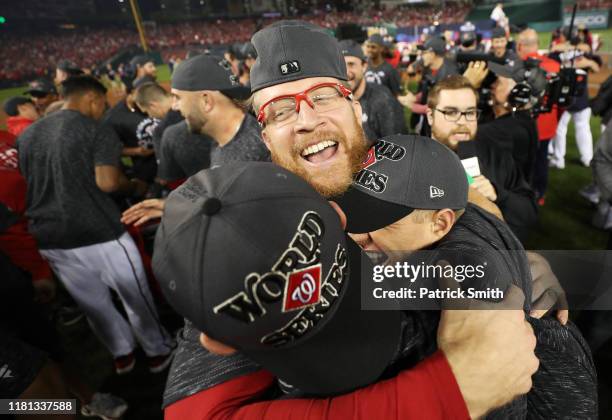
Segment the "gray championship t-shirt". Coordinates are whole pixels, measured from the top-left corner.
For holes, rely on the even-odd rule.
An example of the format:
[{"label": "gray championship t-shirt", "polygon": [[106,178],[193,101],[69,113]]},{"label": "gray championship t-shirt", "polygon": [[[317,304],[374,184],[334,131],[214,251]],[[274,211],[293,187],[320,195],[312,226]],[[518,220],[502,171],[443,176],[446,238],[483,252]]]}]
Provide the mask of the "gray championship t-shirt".
[{"label": "gray championship t-shirt", "polygon": [[95,176],[95,166],[107,165],[119,167],[122,145],[115,132],[74,110],[61,110],[33,123],[19,138],[18,145],[20,169],[27,182],[27,208],[26,215],[30,220],[29,230],[36,239],[41,249],[70,249],[109,241],[118,238],[124,231],[119,210],[111,198],[97,187]]},{"label": "gray championship t-shirt", "polygon": [[362,108],[362,123],[367,139],[372,143],[386,136],[396,134],[407,134],[402,105],[398,101],[386,87],[372,83],[366,83],[366,88],[362,96],[359,100]]},{"label": "gray championship t-shirt", "polygon": [[158,159],[158,177],[166,181],[173,181],[186,178],[210,166],[210,156],[214,141],[209,137],[203,135],[191,133],[185,120],[166,128],[162,135]]},{"label": "gray championship t-shirt", "polygon": [[211,166],[221,165],[233,161],[270,161],[270,154],[261,137],[261,130],[255,118],[249,114],[246,114],[239,129],[235,136],[227,143],[223,147],[215,146],[211,153]]},{"label": "gray championship t-shirt", "polygon": [[387,87],[393,95],[398,95],[401,93],[400,78],[398,71],[386,61],[383,61],[383,63],[377,67],[372,66],[371,63],[368,63],[368,69],[365,73],[366,82],[379,84]]}]

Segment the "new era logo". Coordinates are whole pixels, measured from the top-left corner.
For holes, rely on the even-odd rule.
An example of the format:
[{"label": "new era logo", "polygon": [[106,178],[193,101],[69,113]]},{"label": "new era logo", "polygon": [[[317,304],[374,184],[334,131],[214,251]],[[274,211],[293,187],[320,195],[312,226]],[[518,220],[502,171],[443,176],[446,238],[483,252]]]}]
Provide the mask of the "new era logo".
[{"label": "new era logo", "polygon": [[430,198],[439,198],[444,196],[444,190],[434,186],[430,186]]},{"label": "new era logo", "polygon": [[320,299],[321,273],[321,264],[320,264],[301,270],[293,272],[289,277],[286,286],[285,298],[283,304],[283,312],[286,312],[301,309],[308,306],[313,305],[318,303]]},{"label": "new era logo", "polygon": [[295,61],[290,61],[286,63],[281,64],[280,67],[281,74],[286,75],[299,72],[300,70],[300,66],[299,62],[294,60]]},{"label": "new era logo", "polygon": [[6,364],[0,368],[0,378],[4,379],[13,378],[12,372],[8,367]]}]

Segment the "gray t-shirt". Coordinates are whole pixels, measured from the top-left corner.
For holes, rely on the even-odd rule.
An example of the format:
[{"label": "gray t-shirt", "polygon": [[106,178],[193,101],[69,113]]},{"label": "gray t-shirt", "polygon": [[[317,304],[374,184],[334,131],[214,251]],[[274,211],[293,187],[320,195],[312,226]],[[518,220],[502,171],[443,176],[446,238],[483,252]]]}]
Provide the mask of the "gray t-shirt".
[{"label": "gray t-shirt", "polygon": [[159,149],[158,176],[165,181],[172,181],[186,178],[210,166],[210,157],[213,140],[209,137],[202,135],[191,133],[185,120],[167,127],[163,133]]},{"label": "gray t-shirt", "polygon": [[383,61],[383,63],[377,67],[375,67],[369,63],[368,68],[364,75],[366,82],[379,84],[387,87],[393,95],[398,95],[401,93],[400,78],[398,71],[386,61]]},{"label": "gray t-shirt", "polygon": [[211,166],[220,165],[234,161],[270,161],[270,154],[261,137],[261,130],[255,118],[249,114],[246,114],[239,129],[235,136],[227,143],[222,147],[215,146],[211,153]]},{"label": "gray t-shirt", "polygon": [[30,231],[36,239],[41,249],[70,249],[109,241],[118,238],[124,231],[119,210],[111,198],[97,187],[95,176],[95,166],[108,165],[119,167],[122,145],[115,132],[74,110],[61,110],[36,122],[23,132],[18,142],[20,168],[27,182],[27,216],[30,220]]}]

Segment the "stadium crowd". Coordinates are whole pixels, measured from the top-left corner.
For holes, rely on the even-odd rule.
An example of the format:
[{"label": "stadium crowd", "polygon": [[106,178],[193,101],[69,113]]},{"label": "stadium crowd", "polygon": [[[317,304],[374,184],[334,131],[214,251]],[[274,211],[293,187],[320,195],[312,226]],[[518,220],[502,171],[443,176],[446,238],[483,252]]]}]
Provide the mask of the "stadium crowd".
[{"label": "stadium crowd", "polygon": [[[139,45],[138,35],[131,29],[125,29],[118,27],[105,28],[82,28],[54,33],[46,33],[32,34],[27,37],[3,35],[0,39],[0,55],[4,58],[0,66],[0,81],[22,82],[26,80],[46,75],[55,63],[63,59],[69,60],[82,68],[94,69],[123,48]],[[196,21],[161,24],[148,28],[150,38],[150,47],[163,52],[191,46],[207,47],[247,42],[258,26],[267,25],[278,19],[259,19],[249,18],[240,20]],[[368,12],[319,12],[303,18],[311,23],[334,30],[341,22],[353,22],[363,25],[372,25],[386,23],[393,23],[399,27],[431,24],[429,17],[437,14],[440,24],[463,19],[469,10],[468,6],[450,5],[439,12],[432,7],[406,8],[385,10],[374,13]],[[234,30],[228,31],[229,26]]]},{"label": "stadium crowd", "polygon": [[[524,248],[546,201],[549,166],[564,169],[568,123],[573,119],[582,165],[593,168],[594,186],[584,193],[596,202],[606,230],[612,228],[612,130],[607,127],[595,149],[589,122],[594,111],[610,126],[612,91],[608,80],[593,103],[588,100],[588,76],[600,72],[602,61],[582,34],[563,27],[550,51],[540,54],[537,33],[528,27],[510,37],[506,27],[493,27],[490,45],[482,44],[474,27],[465,26],[454,41],[432,31],[404,56],[389,39],[375,32],[362,44],[353,39],[337,40],[326,30],[348,20],[364,25],[393,21],[397,26],[428,23],[421,8],[366,14],[326,13],[296,21],[252,20],[161,24],[149,33],[151,46],[157,50],[190,49],[174,66],[169,89],[158,82],[153,58],[140,54],[124,64],[122,95],[109,105],[107,86],[86,70],[137,40],[128,30],[88,30],[71,35],[3,41],[0,53],[21,63],[0,69],[0,78],[35,78],[25,95],[4,102],[8,132],[0,131],[0,268],[7,276],[0,285],[0,394],[7,398],[77,397],[82,415],[120,419],[131,404],[119,395],[88,389],[85,377],[72,373],[55,326],[46,318],[41,305],[59,299],[67,310],[84,314],[91,330],[112,358],[115,375],[128,375],[142,362],[152,374],[168,373],[162,404],[166,419],[241,418],[480,418],[488,414],[501,418],[594,418],[598,416],[597,376],[593,356],[612,336],[605,311],[579,327],[569,320],[566,295],[545,257]],[[473,310],[362,310],[361,281],[381,258],[387,264],[476,264],[485,261],[496,274],[473,286],[482,291],[496,287],[503,292],[500,299],[458,300]],[[569,79],[572,95],[564,102],[553,94],[551,78],[571,63],[576,72]],[[468,12],[464,6],[449,6],[435,19],[454,22]],[[237,43],[222,57],[203,51],[206,46]],[[439,276],[440,286],[458,287],[449,276]],[[54,62],[53,80],[46,78],[48,62]]]}]

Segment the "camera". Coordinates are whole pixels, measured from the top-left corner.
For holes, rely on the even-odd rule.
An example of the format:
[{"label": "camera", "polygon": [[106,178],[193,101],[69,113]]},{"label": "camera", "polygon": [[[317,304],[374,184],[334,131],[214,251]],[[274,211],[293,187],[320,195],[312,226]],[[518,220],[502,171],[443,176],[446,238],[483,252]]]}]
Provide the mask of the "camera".
[{"label": "camera", "polygon": [[559,107],[567,107],[571,105],[574,98],[583,95],[587,87],[587,73],[583,70],[570,67],[564,67],[557,73],[549,73],[546,75],[547,83],[544,94],[535,110],[539,113],[545,113],[550,112],[555,104]]}]

